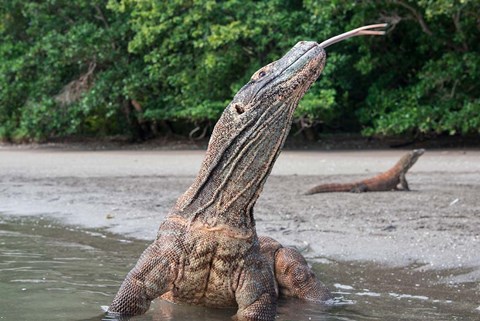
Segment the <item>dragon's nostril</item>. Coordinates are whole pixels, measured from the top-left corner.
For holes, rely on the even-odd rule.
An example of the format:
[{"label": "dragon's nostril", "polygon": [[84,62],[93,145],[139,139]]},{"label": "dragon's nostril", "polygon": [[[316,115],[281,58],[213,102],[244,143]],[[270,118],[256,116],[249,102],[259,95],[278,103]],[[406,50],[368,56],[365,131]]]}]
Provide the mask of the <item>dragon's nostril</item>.
[{"label": "dragon's nostril", "polygon": [[235,104],[234,107],[238,114],[240,114],[244,113],[245,110],[244,110],[243,106],[239,105],[240,104]]}]

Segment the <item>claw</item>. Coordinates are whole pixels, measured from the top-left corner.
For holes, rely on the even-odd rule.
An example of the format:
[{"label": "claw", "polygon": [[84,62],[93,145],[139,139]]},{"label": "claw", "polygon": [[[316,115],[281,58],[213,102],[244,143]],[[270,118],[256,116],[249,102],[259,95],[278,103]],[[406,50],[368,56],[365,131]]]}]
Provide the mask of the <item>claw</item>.
[{"label": "claw", "polygon": [[105,313],[101,320],[104,321],[126,321],[130,320],[131,317],[129,316],[121,315],[120,313],[110,312],[108,310],[108,306],[101,306],[102,309]]}]

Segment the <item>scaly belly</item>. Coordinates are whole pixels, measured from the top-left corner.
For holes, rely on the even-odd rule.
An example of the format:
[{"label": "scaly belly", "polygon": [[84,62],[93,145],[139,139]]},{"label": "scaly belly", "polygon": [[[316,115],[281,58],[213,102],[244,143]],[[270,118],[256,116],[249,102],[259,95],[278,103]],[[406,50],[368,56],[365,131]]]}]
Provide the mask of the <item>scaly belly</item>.
[{"label": "scaly belly", "polygon": [[260,257],[258,240],[254,232],[239,230],[221,225],[210,228],[200,224],[193,224],[185,232],[184,236],[177,239],[177,246],[182,250],[176,266],[176,277],[171,290],[160,297],[166,300],[177,303],[184,303],[215,307],[236,307],[235,292],[245,266],[246,258]]},{"label": "scaly belly", "polygon": [[238,279],[239,269],[243,262],[231,260],[227,262],[220,258],[214,258],[208,255],[201,260],[197,260],[195,265],[190,264],[186,265],[175,282],[173,290],[161,296],[161,298],[174,303],[185,303],[213,307],[236,307],[235,293],[236,283]]}]

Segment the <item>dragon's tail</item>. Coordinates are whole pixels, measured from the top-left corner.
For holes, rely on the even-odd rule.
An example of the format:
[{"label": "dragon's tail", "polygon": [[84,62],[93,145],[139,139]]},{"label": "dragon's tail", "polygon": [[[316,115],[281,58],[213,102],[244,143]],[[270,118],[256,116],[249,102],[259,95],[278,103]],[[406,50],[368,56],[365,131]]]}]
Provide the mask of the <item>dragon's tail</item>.
[{"label": "dragon's tail", "polygon": [[348,192],[352,190],[355,186],[355,184],[348,184],[350,183],[343,184],[334,183],[330,184],[324,184],[318,185],[308,190],[305,194],[305,195],[309,195],[318,193],[339,192]]}]

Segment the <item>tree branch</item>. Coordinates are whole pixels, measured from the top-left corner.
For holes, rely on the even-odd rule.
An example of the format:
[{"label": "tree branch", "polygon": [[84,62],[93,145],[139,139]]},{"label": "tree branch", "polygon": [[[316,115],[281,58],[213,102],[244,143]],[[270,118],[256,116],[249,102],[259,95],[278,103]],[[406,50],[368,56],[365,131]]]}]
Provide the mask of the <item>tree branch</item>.
[{"label": "tree branch", "polygon": [[393,1],[396,3],[410,11],[416,19],[420,25],[423,31],[424,32],[429,35],[432,36],[433,34],[429,28],[428,27],[421,13],[418,12],[415,8],[404,2],[400,0],[395,0],[397,1]]},{"label": "tree branch", "polygon": [[108,30],[109,26],[108,22],[107,20],[101,9],[98,5],[94,5],[94,7],[98,14],[99,15],[95,17],[99,19],[103,22],[103,23],[106,29],[107,28]]},{"label": "tree branch", "polygon": [[468,45],[465,40],[464,34],[460,23],[461,10],[458,10],[452,17],[455,28],[457,32],[460,36],[462,40],[463,51],[468,51],[469,49]]},{"label": "tree branch", "polygon": [[[104,14],[100,7],[98,5],[94,5],[95,10],[96,10],[98,15],[96,16],[95,17],[103,22],[105,29],[109,29],[110,27],[110,26],[107,19]],[[117,47],[115,41],[112,41],[111,45],[114,50],[116,50]]]}]

